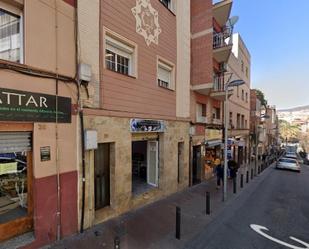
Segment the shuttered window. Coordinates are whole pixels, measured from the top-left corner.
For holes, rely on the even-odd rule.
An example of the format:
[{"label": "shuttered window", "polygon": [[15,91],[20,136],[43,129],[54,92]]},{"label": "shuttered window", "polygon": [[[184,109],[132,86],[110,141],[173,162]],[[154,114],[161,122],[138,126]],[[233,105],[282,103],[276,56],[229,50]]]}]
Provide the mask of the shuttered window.
[{"label": "shuttered window", "polygon": [[32,147],[32,137],[31,132],[0,132],[0,153],[8,153],[21,152],[30,151]]}]

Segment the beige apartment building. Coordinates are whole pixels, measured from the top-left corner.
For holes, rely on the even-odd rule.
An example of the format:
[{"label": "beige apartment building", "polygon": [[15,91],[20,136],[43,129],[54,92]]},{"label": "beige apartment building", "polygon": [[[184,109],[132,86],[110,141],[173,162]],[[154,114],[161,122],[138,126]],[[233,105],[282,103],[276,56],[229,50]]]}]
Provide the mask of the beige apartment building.
[{"label": "beige apartment building", "polygon": [[[84,173],[82,161],[80,161],[79,190],[79,222],[85,228],[101,222],[129,210],[151,202],[187,187],[189,182],[189,159],[190,97],[190,1],[162,0],[141,0],[93,1],[79,0],[78,8],[79,61],[91,66],[91,81],[82,93],[86,147]],[[83,192],[82,178],[86,187]]]},{"label": "beige apartment building", "polygon": [[75,78],[76,70],[75,47],[75,10],[74,1],[64,0],[49,1],[29,0],[0,0],[0,7],[0,248],[9,248],[1,242],[29,231],[28,239],[23,238],[18,240],[19,245],[11,244],[13,248],[26,245],[26,248],[37,248],[77,231],[77,190],[78,178],[76,137],[77,133],[77,90]]},{"label": "beige apartment building", "polygon": [[245,84],[235,87],[231,90],[228,105],[229,124],[228,135],[229,140],[228,143],[228,158],[232,158],[241,165],[246,163],[248,161],[250,153],[249,151],[250,137],[250,85],[251,85],[250,78],[251,63],[250,54],[245,44],[240,35],[237,33],[232,36],[233,46],[231,55],[228,61],[227,70],[224,76],[226,81],[239,79],[243,80]]}]

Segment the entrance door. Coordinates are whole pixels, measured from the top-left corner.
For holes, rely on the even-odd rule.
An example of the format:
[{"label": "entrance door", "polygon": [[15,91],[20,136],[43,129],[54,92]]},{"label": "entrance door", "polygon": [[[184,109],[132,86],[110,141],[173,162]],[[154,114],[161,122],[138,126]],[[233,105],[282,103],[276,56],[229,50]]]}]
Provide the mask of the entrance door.
[{"label": "entrance door", "polygon": [[192,171],[192,183],[193,185],[197,184],[201,182],[201,146],[193,146],[193,154]]},{"label": "entrance door", "polygon": [[33,213],[32,190],[32,151],[31,132],[4,132],[0,131],[0,241],[8,239],[31,230],[33,226]]},{"label": "entrance door", "polygon": [[95,208],[96,210],[104,207],[110,205],[110,144],[108,143],[100,143],[102,144],[98,144],[98,148],[95,152],[94,157],[94,173],[95,193]]},{"label": "entrance door", "polygon": [[147,166],[148,164],[147,171],[147,183],[150,185],[157,187],[158,185],[158,141],[148,141],[147,148]]}]

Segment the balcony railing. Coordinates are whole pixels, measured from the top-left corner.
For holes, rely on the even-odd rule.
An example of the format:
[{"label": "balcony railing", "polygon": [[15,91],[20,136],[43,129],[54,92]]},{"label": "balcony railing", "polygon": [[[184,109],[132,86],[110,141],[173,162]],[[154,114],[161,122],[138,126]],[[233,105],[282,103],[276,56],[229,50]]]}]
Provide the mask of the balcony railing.
[{"label": "balcony railing", "polygon": [[218,33],[214,33],[213,36],[213,48],[216,49],[224,47],[231,45],[232,45],[232,40],[231,36],[230,29],[226,29],[222,32]]},{"label": "balcony railing", "polygon": [[219,74],[221,75],[215,75],[214,78],[214,91],[224,91],[225,89],[226,78],[228,78],[223,74]]}]

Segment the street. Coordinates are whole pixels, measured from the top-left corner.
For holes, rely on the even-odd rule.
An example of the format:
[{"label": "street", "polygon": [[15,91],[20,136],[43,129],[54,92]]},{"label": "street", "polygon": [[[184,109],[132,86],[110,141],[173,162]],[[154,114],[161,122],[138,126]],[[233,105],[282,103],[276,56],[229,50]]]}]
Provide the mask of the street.
[{"label": "street", "polygon": [[[267,249],[292,248],[296,249],[309,248],[309,167],[303,164],[301,173],[298,173],[289,171],[275,170],[273,166],[266,172],[267,176],[256,180],[258,181],[256,185],[240,194],[237,199],[232,202],[210,223],[196,236],[183,247],[187,249],[196,249],[200,248],[215,249]],[[270,231],[264,230],[259,233],[259,226],[265,227]],[[298,238],[302,242],[307,242],[302,244],[296,242]],[[258,226],[251,226],[257,230],[255,231],[249,226],[253,224]],[[294,241],[288,237],[295,237]]]}]

